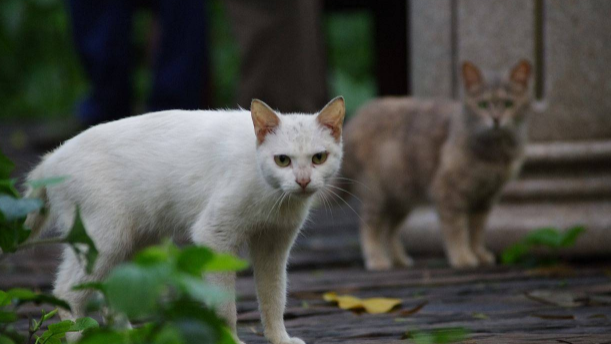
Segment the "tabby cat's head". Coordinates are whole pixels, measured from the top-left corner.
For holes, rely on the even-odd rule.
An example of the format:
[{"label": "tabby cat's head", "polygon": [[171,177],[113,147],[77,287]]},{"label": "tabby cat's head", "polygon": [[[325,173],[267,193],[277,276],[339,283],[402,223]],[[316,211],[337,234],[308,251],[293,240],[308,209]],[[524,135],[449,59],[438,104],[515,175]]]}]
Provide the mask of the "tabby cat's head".
[{"label": "tabby cat's head", "polygon": [[525,116],[529,109],[531,100],[529,89],[529,81],[531,73],[531,66],[528,61],[522,60],[506,75],[491,74],[485,78],[477,67],[470,62],[464,62],[462,66],[462,74],[465,91],[464,103],[467,115],[466,119],[472,128],[479,132],[486,131],[510,131],[518,127],[523,121]]},{"label": "tabby cat's head", "polygon": [[345,105],[343,97],[337,97],[327,104],[319,113],[314,115],[304,114],[281,115],[275,112],[264,103],[258,100],[253,100],[251,107],[251,113],[257,139],[257,158],[262,175],[269,185],[286,193],[306,197],[310,196],[325,186],[339,170],[342,157],[342,146],[341,135],[345,111]]}]

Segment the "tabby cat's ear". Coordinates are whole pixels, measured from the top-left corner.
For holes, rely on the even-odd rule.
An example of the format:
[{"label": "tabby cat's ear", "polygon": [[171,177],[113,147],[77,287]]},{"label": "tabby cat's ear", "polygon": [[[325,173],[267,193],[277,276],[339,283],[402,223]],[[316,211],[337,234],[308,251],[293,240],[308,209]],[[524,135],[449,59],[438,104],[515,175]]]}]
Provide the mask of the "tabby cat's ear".
[{"label": "tabby cat's ear", "polygon": [[462,66],[462,76],[464,84],[465,89],[468,93],[472,93],[476,92],[483,86],[484,82],[483,76],[478,68],[474,64],[469,61],[465,61]]},{"label": "tabby cat's ear", "polygon": [[522,60],[510,71],[510,80],[514,83],[518,85],[521,89],[523,91],[527,90],[528,86],[528,82],[531,74],[532,69],[530,63],[526,60]]},{"label": "tabby cat's ear", "polygon": [[254,126],[258,144],[263,143],[266,135],[274,131],[276,127],[280,124],[280,119],[276,113],[265,103],[257,99],[253,99],[251,103],[251,114]]},{"label": "tabby cat's ear", "polygon": [[335,140],[339,142],[341,138],[342,126],[344,121],[345,113],[345,102],[343,97],[339,96],[330,101],[320,112],[317,116],[317,121],[323,126],[331,129],[331,133]]}]

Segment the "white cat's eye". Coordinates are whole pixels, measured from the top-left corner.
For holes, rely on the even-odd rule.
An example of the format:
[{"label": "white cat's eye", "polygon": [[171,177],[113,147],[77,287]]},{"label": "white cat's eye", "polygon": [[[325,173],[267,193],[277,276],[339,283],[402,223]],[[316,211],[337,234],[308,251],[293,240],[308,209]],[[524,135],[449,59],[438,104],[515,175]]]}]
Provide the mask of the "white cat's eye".
[{"label": "white cat's eye", "polygon": [[504,103],[504,104],[506,108],[510,108],[513,107],[514,103],[512,100],[506,100]]},{"label": "white cat's eye", "polygon": [[289,157],[285,155],[276,155],[275,157],[274,155],[274,160],[277,165],[281,167],[286,167],[290,165],[291,161]]},{"label": "white cat's eye", "polygon": [[312,160],[312,161],[315,165],[319,165],[322,164],[327,160],[328,154],[327,152],[323,152],[313,155]]},{"label": "white cat's eye", "polygon": [[489,102],[487,101],[482,101],[478,102],[478,107],[482,109],[487,109],[489,105]]}]

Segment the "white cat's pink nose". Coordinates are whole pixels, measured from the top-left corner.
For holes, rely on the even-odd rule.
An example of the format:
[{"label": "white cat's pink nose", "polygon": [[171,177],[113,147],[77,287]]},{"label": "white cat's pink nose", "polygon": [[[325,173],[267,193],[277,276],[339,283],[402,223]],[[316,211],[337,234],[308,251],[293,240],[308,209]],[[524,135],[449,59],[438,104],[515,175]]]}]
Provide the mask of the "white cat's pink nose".
[{"label": "white cat's pink nose", "polygon": [[309,183],[310,183],[311,179],[308,177],[304,178],[300,178],[296,179],[296,183],[300,185],[303,190],[304,188],[304,191]]}]

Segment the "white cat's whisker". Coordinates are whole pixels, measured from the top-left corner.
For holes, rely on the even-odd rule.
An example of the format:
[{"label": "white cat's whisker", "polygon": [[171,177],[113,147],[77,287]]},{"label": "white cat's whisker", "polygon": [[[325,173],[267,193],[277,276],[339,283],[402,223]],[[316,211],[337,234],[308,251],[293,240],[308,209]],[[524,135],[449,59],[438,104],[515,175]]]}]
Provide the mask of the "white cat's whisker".
[{"label": "white cat's whisker", "polygon": [[[361,199],[359,197],[345,189],[341,188],[337,186],[331,185],[329,185],[327,186],[335,189],[346,193],[350,195],[355,198],[355,199],[361,203],[362,203]],[[342,197],[338,195],[338,197],[339,197],[341,198]]]},{"label": "white cat's whisker", "polygon": [[359,184],[366,188],[367,190],[371,190],[366,184],[362,182],[351,178],[341,177],[335,177],[335,179],[342,180],[349,182],[353,184]]},{"label": "white cat's whisker", "polygon": [[365,226],[369,228],[369,227],[367,224],[358,213],[349,203],[336,193],[335,192],[331,190],[326,190],[328,191],[336,197],[338,198],[346,204],[349,208],[359,219],[361,223]]}]

